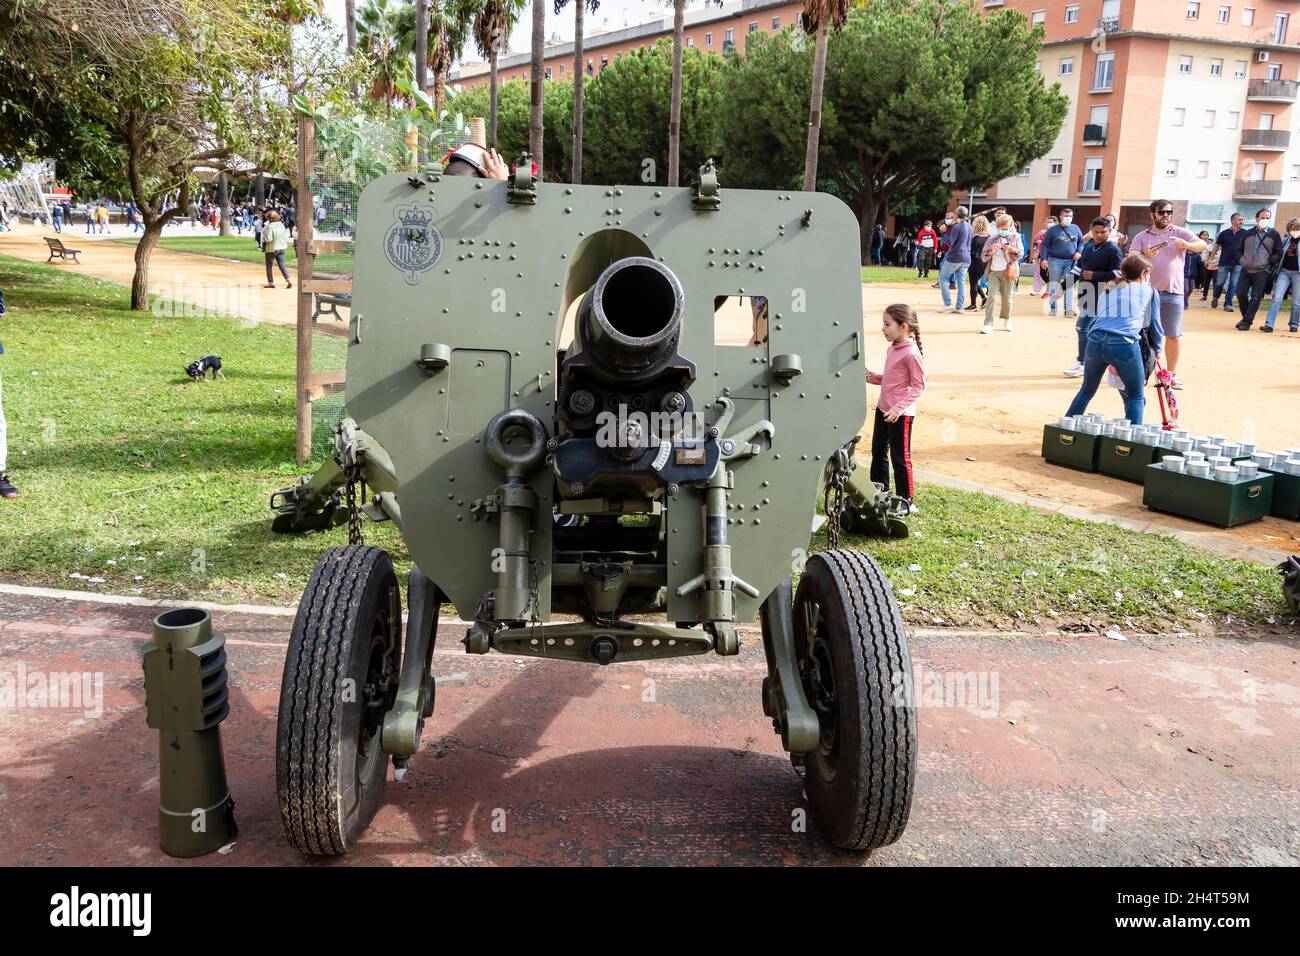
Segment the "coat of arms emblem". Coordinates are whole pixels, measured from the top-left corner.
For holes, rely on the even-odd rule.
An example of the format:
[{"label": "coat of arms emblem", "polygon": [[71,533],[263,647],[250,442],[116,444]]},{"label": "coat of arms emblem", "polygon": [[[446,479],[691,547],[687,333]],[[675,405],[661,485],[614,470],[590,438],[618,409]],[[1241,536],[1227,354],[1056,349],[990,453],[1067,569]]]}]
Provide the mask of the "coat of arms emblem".
[{"label": "coat of arms emblem", "polygon": [[404,280],[413,286],[419,282],[422,274],[437,264],[440,258],[442,249],[442,236],[433,225],[436,212],[432,207],[412,205],[398,206],[395,212],[395,220],[386,233],[384,244],[386,257],[391,264],[403,273]]}]

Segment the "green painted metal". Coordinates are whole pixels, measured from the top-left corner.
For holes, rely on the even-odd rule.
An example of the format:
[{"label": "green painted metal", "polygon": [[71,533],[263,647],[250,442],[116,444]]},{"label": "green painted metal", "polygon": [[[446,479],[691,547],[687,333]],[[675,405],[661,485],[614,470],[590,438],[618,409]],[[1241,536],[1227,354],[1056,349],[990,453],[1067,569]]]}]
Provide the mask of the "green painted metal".
[{"label": "green painted metal", "polygon": [[1135,441],[1122,441],[1110,436],[1101,436],[1097,448],[1097,470],[1104,474],[1141,484],[1145,479],[1147,466],[1159,461],[1168,450],[1161,447]]},{"label": "green painted metal", "polygon": [[1292,475],[1270,470],[1266,470],[1274,477],[1274,488],[1270,513],[1275,516],[1283,517],[1295,520],[1300,519],[1300,476]]},{"label": "green painted metal", "polygon": [[[865,418],[857,225],[848,208],[829,195],[781,192],[673,188],[579,186],[496,182],[430,173],[424,179],[397,174],[375,180],[360,197],[347,366],[347,407],[361,431],[388,452],[398,491],[403,535],[413,560],[466,619],[477,618],[485,635],[471,636],[471,649],[488,649],[493,634],[510,644],[524,622],[546,623],[558,609],[588,617],[587,636],[609,633],[608,621],[628,613],[661,610],[673,621],[705,625],[691,634],[723,653],[735,647],[733,623],[751,620],[808,545],[821,473],[827,458],[859,430]],[[677,464],[720,460],[714,471],[667,485],[651,469],[600,475],[593,484],[561,480],[556,463],[584,432],[571,417],[588,399],[574,394],[589,373],[622,398],[624,417],[652,398],[668,411],[688,400],[703,425],[697,440],[661,449]],[[765,296],[766,327],[746,344],[730,344],[714,330],[717,299]],[[532,420],[544,430],[546,456],[537,459]],[[486,426],[502,412],[520,412],[493,435]],[[574,340],[561,341],[564,318],[576,314]],[[592,601],[617,592],[616,607]],[[622,641],[613,659],[626,659]]]},{"label": "green painted metal", "polygon": [[1042,446],[1042,457],[1048,462],[1088,472],[1098,471],[1098,458],[1101,436],[1094,436],[1063,429],[1058,426],[1049,424],[1044,427]]},{"label": "green painted metal", "polygon": [[224,637],[213,634],[210,614],[202,609],[184,608],[165,612],[154,619],[152,640],[144,646],[142,661],[145,683],[147,725],[159,731],[159,824],[161,849],[173,857],[192,857],[210,853],[229,843],[237,833],[233,810],[234,804],[226,781],[219,725],[229,713]]},{"label": "green painted metal", "polygon": [[1200,520],[1223,527],[1231,527],[1261,518],[1270,512],[1275,476],[1266,473],[1233,482],[1227,482],[1164,470],[1158,463],[1147,467],[1143,503],[1150,508]]}]

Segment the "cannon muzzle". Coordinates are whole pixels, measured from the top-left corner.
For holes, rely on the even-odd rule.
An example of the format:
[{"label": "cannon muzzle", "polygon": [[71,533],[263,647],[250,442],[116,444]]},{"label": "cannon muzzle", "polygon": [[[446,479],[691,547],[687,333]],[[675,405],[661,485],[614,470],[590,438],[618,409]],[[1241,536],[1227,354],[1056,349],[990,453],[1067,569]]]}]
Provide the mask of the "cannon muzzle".
[{"label": "cannon muzzle", "polygon": [[660,262],[648,257],[627,257],[614,262],[602,272],[582,306],[579,319],[584,345],[590,350],[593,363],[607,374],[642,379],[652,376],[662,369],[675,354],[684,306],[683,288],[674,273]]}]

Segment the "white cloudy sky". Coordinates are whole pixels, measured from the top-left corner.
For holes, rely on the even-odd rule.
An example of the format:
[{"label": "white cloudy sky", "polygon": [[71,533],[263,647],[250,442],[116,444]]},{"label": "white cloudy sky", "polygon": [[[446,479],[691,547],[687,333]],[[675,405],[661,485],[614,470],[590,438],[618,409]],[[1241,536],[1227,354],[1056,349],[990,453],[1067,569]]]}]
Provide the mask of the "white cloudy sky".
[{"label": "white cloudy sky", "polygon": [[[602,0],[596,13],[586,13],[587,30],[598,28],[619,29],[649,20],[658,15],[665,15],[671,20],[671,3],[652,0]],[[541,0],[547,6],[546,27],[548,38],[557,33],[565,41],[573,38],[573,22],[572,1],[558,17],[554,13],[553,0]],[[516,27],[511,38],[511,51],[518,52],[529,49],[531,33],[531,14],[526,11],[523,19]],[[325,12],[341,26],[343,22],[344,0],[324,0]],[[687,10],[703,9],[708,0],[687,0]],[[467,53],[472,59],[475,53],[471,47]],[[358,9],[366,0],[357,0]]]}]

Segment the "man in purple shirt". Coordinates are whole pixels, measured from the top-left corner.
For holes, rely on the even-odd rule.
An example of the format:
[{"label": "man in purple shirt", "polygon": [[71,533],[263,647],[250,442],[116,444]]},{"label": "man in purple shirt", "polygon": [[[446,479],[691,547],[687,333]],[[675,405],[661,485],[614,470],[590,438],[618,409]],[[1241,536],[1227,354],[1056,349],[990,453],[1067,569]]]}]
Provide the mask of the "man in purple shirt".
[{"label": "man in purple shirt", "polygon": [[1202,252],[1208,244],[1190,231],[1172,224],[1173,204],[1168,200],[1155,200],[1149,206],[1152,225],[1131,240],[1130,252],[1144,256],[1152,262],[1151,284],[1159,293],[1161,321],[1166,338],[1165,351],[1169,371],[1173,376],[1172,387],[1179,389],[1183,387],[1176,374],[1179,357],[1184,307],[1184,275],[1187,252]]}]

